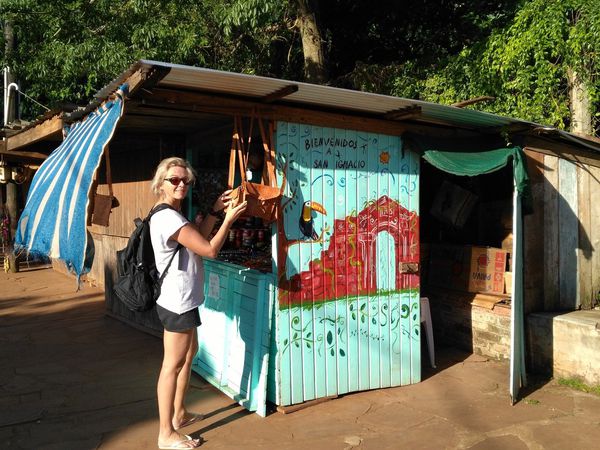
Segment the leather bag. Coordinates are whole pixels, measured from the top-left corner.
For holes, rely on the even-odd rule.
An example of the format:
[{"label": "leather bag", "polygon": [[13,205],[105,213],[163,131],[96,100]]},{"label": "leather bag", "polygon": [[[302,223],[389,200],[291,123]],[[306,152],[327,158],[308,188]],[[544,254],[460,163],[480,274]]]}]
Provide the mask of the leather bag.
[{"label": "leather bag", "polygon": [[94,194],[92,218],[91,221],[94,224],[109,227],[109,219],[112,208],[119,206],[119,202],[113,193],[112,186],[112,182],[110,165],[109,149],[107,145],[104,152],[106,168],[106,179],[109,191],[109,195],[96,193]]},{"label": "leather bag", "polygon": [[252,116],[248,141],[248,146],[245,145],[242,128],[242,121],[240,116],[234,116],[234,126],[230,159],[228,186],[233,189],[236,170],[236,156],[238,160],[238,166],[241,179],[240,185],[232,192],[231,196],[234,206],[244,201],[249,202],[244,215],[262,219],[264,223],[271,223],[276,221],[282,196],[285,186],[285,180],[280,189],[276,183],[274,150],[269,138],[272,134],[272,130],[269,126],[269,137],[265,132],[264,125],[259,117],[258,121],[262,140],[264,158],[262,179],[263,183],[254,183],[247,180],[247,164],[251,139],[254,116]]}]

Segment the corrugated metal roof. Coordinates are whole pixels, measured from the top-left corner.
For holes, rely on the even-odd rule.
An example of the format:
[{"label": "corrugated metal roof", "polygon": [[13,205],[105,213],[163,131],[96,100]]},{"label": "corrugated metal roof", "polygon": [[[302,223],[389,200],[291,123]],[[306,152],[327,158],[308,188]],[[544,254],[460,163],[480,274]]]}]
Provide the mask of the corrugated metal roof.
[{"label": "corrugated metal roof", "polygon": [[436,121],[469,128],[500,127],[516,123],[530,124],[521,120],[503,117],[483,112],[427,102],[365,92],[312,84],[216,70],[147,60],[141,60],[139,65],[170,68],[170,72],[158,82],[158,86],[167,86],[177,88],[184,88],[259,99],[288,86],[293,85],[298,87],[297,91],[284,97],[281,102],[299,105],[306,105],[371,114],[381,116],[391,112],[415,106],[421,108],[420,119],[424,121]]},{"label": "corrugated metal roof", "polygon": [[[94,99],[85,107],[63,115],[64,121],[68,123],[79,120],[97,107],[111,95],[139,69],[168,69],[168,74],[156,82],[158,87],[170,87],[244,98],[260,101],[267,96],[292,85],[297,87],[296,91],[278,100],[277,103],[300,107],[312,107],[384,118],[387,114],[412,108],[420,109],[419,115],[411,117],[411,121],[433,124],[438,124],[482,131],[488,128],[495,129],[506,127],[516,128],[530,135],[547,137],[552,140],[584,147],[596,153],[600,153],[600,140],[591,136],[584,137],[550,127],[518,119],[496,115],[484,112],[428,102],[346,89],[253,75],[243,74],[149,60],[141,60],[136,62],[94,95]],[[28,128],[44,121],[46,119],[33,122]]]}]

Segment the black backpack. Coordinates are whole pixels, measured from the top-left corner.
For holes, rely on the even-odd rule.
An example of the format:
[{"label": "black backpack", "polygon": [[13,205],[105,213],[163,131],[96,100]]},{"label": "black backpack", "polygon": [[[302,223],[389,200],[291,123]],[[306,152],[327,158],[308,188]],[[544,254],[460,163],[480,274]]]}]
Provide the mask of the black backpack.
[{"label": "black backpack", "polygon": [[136,226],[128,241],[127,245],[124,249],[117,251],[117,280],[114,286],[114,291],[118,298],[131,310],[139,312],[152,309],[160,295],[161,285],[174,257],[183,245],[179,244],[173,253],[162,275],[159,277],[155,262],[154,252],[151,244],[150,229],[150,219],[155,213],[165,209],[173,209],[170,205],[162,203],[153,208],[145,219],[136,218],[134,222]]}]

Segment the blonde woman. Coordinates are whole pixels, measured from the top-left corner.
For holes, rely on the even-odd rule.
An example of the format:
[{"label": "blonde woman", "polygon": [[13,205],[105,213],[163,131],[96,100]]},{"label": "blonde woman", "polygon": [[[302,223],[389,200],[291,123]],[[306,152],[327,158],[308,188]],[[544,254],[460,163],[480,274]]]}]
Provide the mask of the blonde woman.
[{"label": "blonde woman", "polygon": [[[204,275],[202,257],[215,258],[225,242],[229,229],[246,208],[245,202],[235,207],[230,206],[230,191],[225,191],[215,202],[212,210],[202,222],[197,225],[189,222],[180,212],[182,202],[186,197],[189,188],[195,181],[195,174],[189,163],[182,158],[172,157],[160,161],[152,182],[152,190],[158,197],[157,205],[165,202],[171,207],[155,213],[150,220],[150,232],[157,268],[161,274],[173,253],[181,246],[163,280],[160,296],[157,301],[157,312],[163,326],[164,357],[157,385],[157,390],[160,424],[158,443],[159,449],[186,449],[199,447],[202,441],[180,433],[176,430],[203,419],[202,415],[188,412],[184,404],[190,378],[192,361],[198,349],[197,328],[201,323],[197,307],[203,302]],[[223,223],[214,236],[208,240],[218,217],[225,210]]]}]

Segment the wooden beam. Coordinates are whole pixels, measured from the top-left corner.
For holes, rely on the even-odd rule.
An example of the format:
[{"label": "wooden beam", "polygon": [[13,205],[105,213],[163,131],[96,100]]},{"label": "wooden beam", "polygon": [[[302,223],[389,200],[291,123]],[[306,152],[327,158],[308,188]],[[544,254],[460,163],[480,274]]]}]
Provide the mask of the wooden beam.
[{"label": "wooden beam", "polygon": [[12,157],[26,159],[34,161],[42,161],[46,159],[48,155],[42,153],[36,152],[20,151],[16,151],[12,150],[10,151],[0,147],[0,154],[3,154]]},{"label": "wooden beam", "polygon": [[6,143],[6,150],[10,151],[33,144],[33,143],[50,138],[50,137],[55,138],[60,135],[62,140],[62,135],[63,121],[62,116],[57,115],[38,124],[22,132],[7,138]]},{"label": "wooden beam", "polygon": [[133,95],[137,89],[143,87],[146,89],[151,89],[171,71],[171,67],[158,67],[155,66],[151,67],[142,67],[125,81],[129,84],[129,95]]},{"label": "wooden beam", "polygon": [[596,153],[592,151],[579,150],[575,145],[571,145],[566,143],[559,143],[532,136],[528,136],[524,138],[524,143],[523,147],[526,149],[553,156],[560,157],[575,163],[587,164],[596,167],[600,167],[600,152]]},{"label": "wooden beam", "polygon": [[595,305],[595,298],[592,286],[594,277],[592,265],[592,256],[594,251],[593,238],[594,230],[592,227],[592,212],[594,209],[594,202],[597,197],[593,197],[594,187],[599,185],[599,181],[594,179],[588,170],[577,169],[577,199],[578,203],[577,207],[578,215],[578,243],[576,248],[577,256],[577,271],[578,275],[577,279],[579,303],[582,309],[592,309]]},{"label": "wooden beam", "polygon": [[451,106],[455,106],[456,107],[461,108],[480,102],[488,101],[492,101],[495,100],[495,97],[487,96],[482,96],[478,97],[459,102],[451,104]]},{"label": "wooden beam", "polygon": [[289,85],[282,88],[265,96],[261,99],[262,103],[270,103],[292,94],[298,91],[299,87],[295,85]]},{"label": "wooden beam", "polygon": [[304,108],[270,104],[266,105],[259,100],[248,100],[221,96],[213,94],[192,92],[186,92],[161,88],[156,88],[150,93],[144,93],[141,103],[152,107],[162,107],[175,110],[183,110],[230,115],[236,114],[249,115],[254,109],[261,117],[278,120],[318,125],[339,128],[373,132],[394,135],[401,135],[406,131],[406,127],[396,122],[344,113],[330,112],[317,109]]},{"label": "wooden beam", "polygon": [[416,105],[412,105],[407,107],[398,109],[385,113],[383,117],[389,120],[405,120],[412,119],[416,118],[420,116],[422,111],[421,107]]},{"label": "wooden beam", "polygon": [[124,83],[128,83],[128,95],[134,94],[135,92],[143,82],[145,73],[148,70],[139,69],[126,79]]},{"label": "wooden beam", "polygon": [[126,117],[138,115],[160,117],[169,119],[178,118],[190,120],[190,119],[197,120],[215,120],[214,115],[203,112],[198,112],[189,110],[184,110],[160,107],[161,106],[153,107],[149,102],[142,103],[136,99],[132,99],[127,102],[127,106],[125,116]]}]

